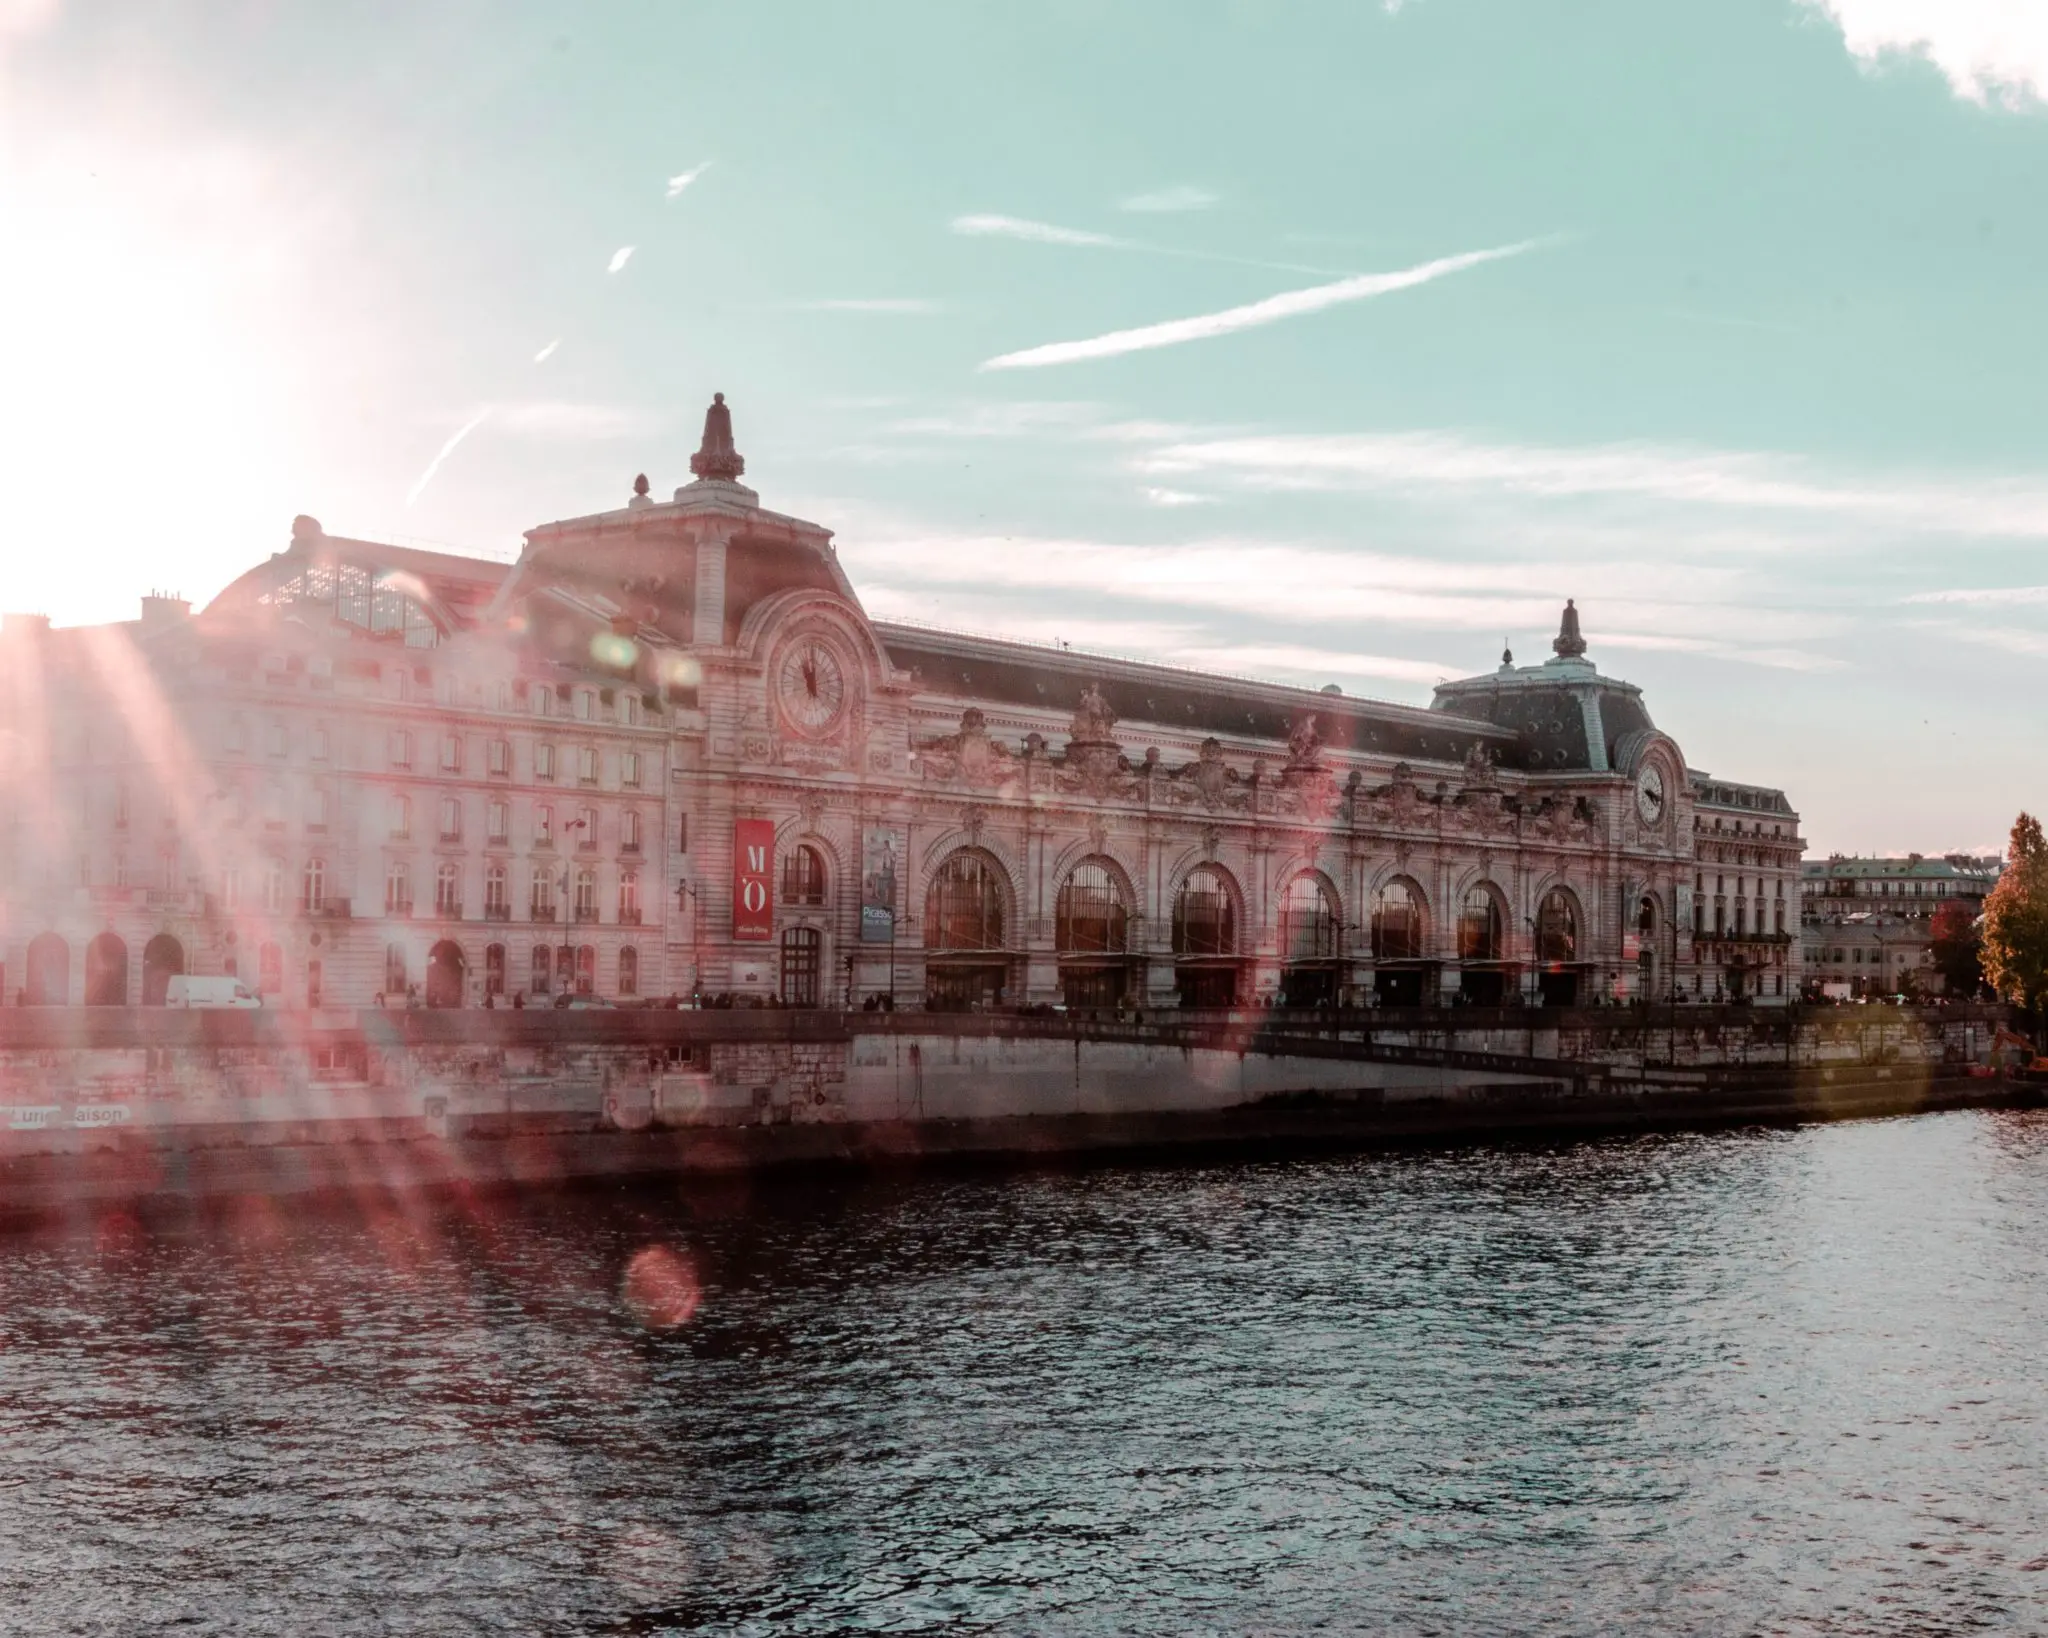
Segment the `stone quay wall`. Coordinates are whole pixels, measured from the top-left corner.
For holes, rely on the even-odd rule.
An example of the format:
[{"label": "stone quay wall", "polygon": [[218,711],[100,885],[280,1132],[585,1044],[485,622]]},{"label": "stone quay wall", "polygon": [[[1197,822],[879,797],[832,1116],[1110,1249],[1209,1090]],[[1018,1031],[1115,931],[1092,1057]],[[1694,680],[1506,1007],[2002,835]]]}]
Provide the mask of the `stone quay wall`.
[{"label": "stone quay wall", "polygon": [[912,1153],[1068,1150],[1414,1133],[1865,1112],[2006,1097],[2007,1083],[1979,1079],[2002,1014],[1991,1008],[1769,1010],[1672,1008],[1670,1015],[1637,1011],[1177,1015],[1168,1019],[782,1012],[170,1012],[148,1009],[51,1009],[0,1014],[0,1210],[107,1193],[205,1193],[221,1187],[291,1192],[383,1182],[520,1179]]}]

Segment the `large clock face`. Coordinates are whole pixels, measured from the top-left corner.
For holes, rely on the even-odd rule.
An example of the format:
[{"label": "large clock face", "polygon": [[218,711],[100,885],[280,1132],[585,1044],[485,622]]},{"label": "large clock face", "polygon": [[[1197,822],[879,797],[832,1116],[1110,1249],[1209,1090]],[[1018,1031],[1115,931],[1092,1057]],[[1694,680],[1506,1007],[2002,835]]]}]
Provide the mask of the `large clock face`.
[{"label": "large clock face", "polygon": [[1653,766],[1644,770],[1640,777],[1636,793],[1638,809],[1645,823],[1655,825],[1660,822],[1664,812],[1666,798],[1663,777],[1658,769]]},{"label": "large clock face", "polygon": [[829,731],[839,720],[846,702],[846,685],[840,661],[831,648],[818,639],[807,637],[801,638],[784,653],[777,674],[777,690],[784,715],[798,731],[815,735]]}]

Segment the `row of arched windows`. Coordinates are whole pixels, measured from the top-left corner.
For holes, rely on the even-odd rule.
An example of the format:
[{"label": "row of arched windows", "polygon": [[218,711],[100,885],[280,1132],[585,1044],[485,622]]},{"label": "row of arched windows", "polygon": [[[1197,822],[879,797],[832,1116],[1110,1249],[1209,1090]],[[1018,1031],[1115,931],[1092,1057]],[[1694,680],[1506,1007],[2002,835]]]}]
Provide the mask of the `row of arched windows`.
[{"label": "row of arched windows", "polygon": [[[926,950],[938,952],[996,952],[1006,949],[1006,891],[999,865],[982,852],[964,851],[950,856],[935,873],[926,897],[924,929]],[[1119,874],[1103,860],[1090,858],[1076,866],[1057,892],[1054,922],[1055,946],[1062,955],[1126,954],[1134,911]],[[1175,954],[1194,958],[1240,954],[1239,891],[1222,867],[1204,863],[1188,873],[1174,896],[1170,945]],[[1335,960],[1341,952],[1343,922],[1328,884],[1316,874],[1294,876],[1280,898],[1279,943],[1283,960],[1299,964]],[[1386,961],[1421,960],[1427,947],[1428,911],[1420,887],[1404,877],[1383,884],[1374,898],[1369,927],[1374,958]],[[1479,884],[1465,893],[1457,924],[1457,957],[1464,962],[1502,961],[1507,954],[1502,896],[1488,884]],[[1566,964],[1579,960],[1579,914],[1570,893],[1555,887],[1543,898],[1536,924],[1536,960]]]}]

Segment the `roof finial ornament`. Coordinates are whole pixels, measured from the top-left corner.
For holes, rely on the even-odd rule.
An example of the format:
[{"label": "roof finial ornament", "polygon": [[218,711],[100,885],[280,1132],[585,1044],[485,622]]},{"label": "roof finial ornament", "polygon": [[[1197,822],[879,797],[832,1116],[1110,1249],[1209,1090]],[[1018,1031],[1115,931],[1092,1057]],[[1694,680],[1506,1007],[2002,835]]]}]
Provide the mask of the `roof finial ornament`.
[{"label": "roof finial ornament", "polygon": [[1553,647],[1558,656],[1569,659],[1583,658],[1587,650],[1587,645],[1581,633],[1579,619],[1573,600],[1569,599],[1563,612],[1558,637],[1554,640]]},{"label": "roof finial ornament", "polygon": [[649,494],[650,488],[649,478],[642,472],[636,476],[633,487],[634,495],[645,497]]},{"label": "roof finial ornament", "polygon": [[701,447],[690,459],[690,470],[701,480],[735,481],[744,473],[745,465],[734,444],[731,416],[722,392],[717,392],[706,413]]},{"label": "roof finial ornament", "polygon": [[1504,638],[1504,646],[1501,658],[1501,665],[1503,669],[1513,668],[1514,661],[1512,649]]},{"label": "roof finial ornament", "polygon": [[633,486],[633,492],[627,503],[629,509],[645,509],[652,506],[649,480],[643,472],[636,476]]}]

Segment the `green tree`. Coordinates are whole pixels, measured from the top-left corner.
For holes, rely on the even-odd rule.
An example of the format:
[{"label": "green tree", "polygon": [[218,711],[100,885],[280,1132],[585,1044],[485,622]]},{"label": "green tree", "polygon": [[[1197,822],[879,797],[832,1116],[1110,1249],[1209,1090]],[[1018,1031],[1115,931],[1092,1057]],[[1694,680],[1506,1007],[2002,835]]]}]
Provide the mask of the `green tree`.
[{"label": "green tree", "polygon": [[1956,901],[1947,901],[1937,909],[1930,923],[1930,959],[1935,970],[1941,975],[1947,995],[1959,999],[1976,998],[1983,981],[1980,939],[1976,916],[1970,906]]},{"label": "green tree", "polygon": [[1985,903],[1981,939],[1981,958],[1985,978],[2000,995],[2036,1019],[2048,994],[2048,844],[2039,821],[2022,811],[2012,829],[2007,868]]}]

